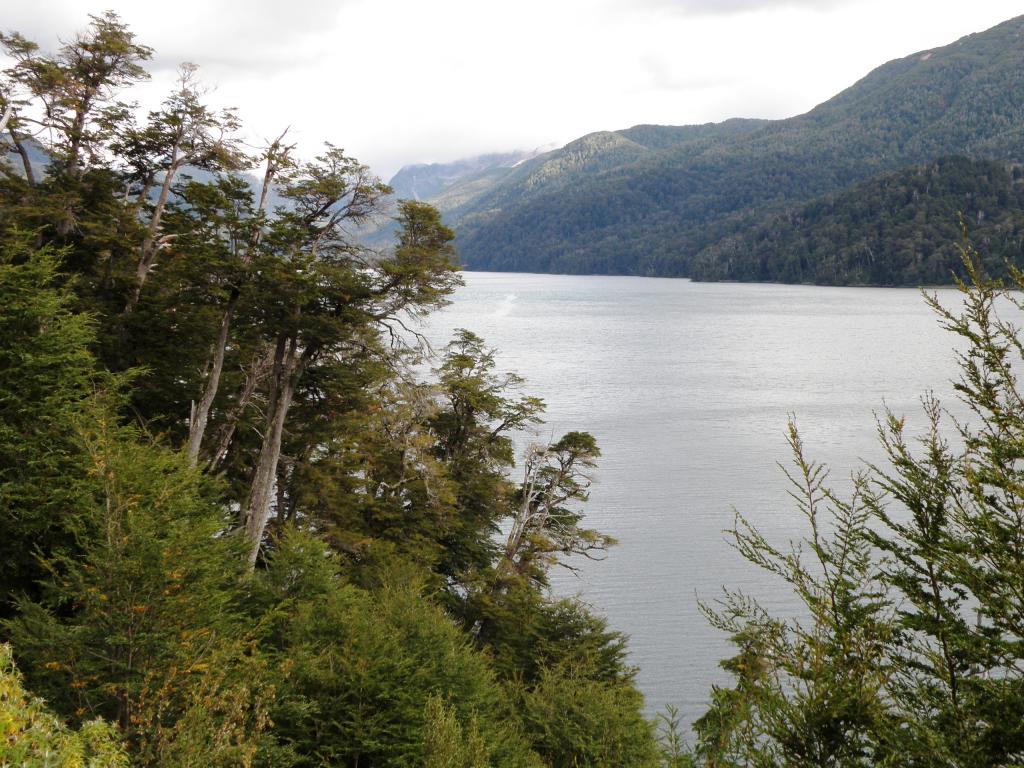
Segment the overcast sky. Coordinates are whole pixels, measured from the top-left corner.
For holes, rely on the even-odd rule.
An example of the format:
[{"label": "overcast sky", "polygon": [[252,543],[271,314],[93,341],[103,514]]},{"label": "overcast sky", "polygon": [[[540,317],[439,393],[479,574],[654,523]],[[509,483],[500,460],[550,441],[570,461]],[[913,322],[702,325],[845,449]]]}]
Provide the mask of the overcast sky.
[{"label": "overcast sky", "polygon": [[157,103],[169,87],[178,62],[199,63],[203,79],[217,88],[211,99],[220,106],[237,106],[253,141],[278,134],[287,124],[308,155],[325,139],[342,146],[386,179],[405,163],[446,161],[480,153],[561,144],[594,130],[623,128],[640,123],[687,124],[741,117],[781,118],[804,112],[846,87],[885,61],[945,44],[1024,12],[1024,2],[1003,0],[521,0],[179,0],[101,0],[93,7],[81,0],[0,1],[0,28],[19,31],[49,50],[87,25],[87,13],[113,8],[155,52],[152,81],[135,96],[145,103]]}]

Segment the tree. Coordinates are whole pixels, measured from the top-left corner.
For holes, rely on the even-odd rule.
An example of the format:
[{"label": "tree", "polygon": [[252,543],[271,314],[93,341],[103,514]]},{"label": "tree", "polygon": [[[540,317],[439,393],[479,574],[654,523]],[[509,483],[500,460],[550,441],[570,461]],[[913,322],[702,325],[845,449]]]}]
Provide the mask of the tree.
[{"label": "tree", "polygon": [[88,765],[92,768],[125,768],[128,764],[127,756],[111,726],[99,719],[86,722],[77,733],[67,728],[57,716],[47,710],[45,703],[24,690],[21,676],[14,664],[11,646],[0,644],[0,730],[5,736],[0,748],[0,760],[4,765],[17,766],[41,765],[50,766]]},{"label": "tree", "polygon": [[717,606],[704,607],[713,625],[729,633],[739,652],[721,665],[736,677],[734,688],[713,688],[710,708],[695,724],[698,740],[696,754],[708,765],[866,766],[884,764],[892,758],[885,687],[889,671],[888,653],[893,634],[888,593],[878,582],[878,574],[867,532],[874,500],[865,477],[856,479],[852,501],[844,503],[828,488],[826,468],[807,459],[794,423],[789,424],[789,442],[793,454],[792,495],[808,526],[809,536],[785,550],[775,547],[741,516],[733,531],[734,546],[743,557],[787,584],[803,608],[801,617],[790,619],[773,618],[755,599],[728,590]]},{"label": "tree", "polygon": [[[221,182],[220,186],[226,194],[220,200],[219,215],[203,216],[200,220],[213,225],[213,232],[208,231],[206,242],[221,243],[228,247],[230,256],[237,260],[238,269],[224,308],[200,397],[190,412],[187,454],[194,465],[198,461],[211,411],[219,390],[232,325],[243,286],[249,276],[245,273],[251,266],[262,236],[271,187],[282,168],[289,164],[289,148],[282,146],[283,134],[264,152],[265,168],[258,201],[254,208],[238,182]],[[223,451],[217,448],[211,457],[211,463],[216,463]],[[251,377],[245,382],[250,392],[255,388],[256,381]],[[229,234],[225,242],[217,236],[226,230]],[[230,443],[230,433],[225,442]]]},{"label": "tree", "polygon": [[265,713],[270,692],[262,658],[253,651],[258,635],[241,610],[245,544],[223,534],[228,519],[206,478],[188,467],[182,455],[146,443],[135,429],[119,426],[111,403],[101,399],[84,409],[78,420],[77,438],[89,464],[75,479],[79,504],[65,512],[65,526],[73,532],[79,549],[71,554],[58,552],[43,561],[48,574],[38,600],[20,599],[17,614],[4,627],[15,643],[32,690],[44,694],[56,710],[73,721],[101,717],[117,725],[141,765],[250,765],[269,721]]},{"label": "tree", "polygon": [[465,329],[458,329],[454,339],[447,345],[437,372],[439,383],[439,406],[429,423],[435,439],[434,451],[455,487],[457,509],[444,536],[444,560],[438,567],[449,579],[459,580],[474,572],[491,568],[497,555],[501,524],[511,516],[514,488],[506,476],[514,465],[514,447],[511,437],[540,423],[544,405],[539,398],[518,394],[524,379],[513,373],[498,374],[495,350],[488,348],[480,337]]},{"label": "tree", "polygon": [[371,261],[345,237],[343,226],[365,220],[374,212],[387,188],[371,177],[367,169],[333,147],[290,179],[280,194],[293,205],[289,211],[281,208],[264,241],[274,260],[268,263],[263,277],[274,298],[266,304],[260,325],[273,351],[265,432],[249,492],[240,512],[240,522],[252,547],[250,561],[255,562],[270,512],[274,486],[288,412],[308,370],[342,357],[368,327],[389,329],[402,324],[402,315],[414,316],[442,304],[457,282],[451,244],[454,234],[441,224],[439,215],[430,206],[409,202],[402,205],[399,220],[402,229],[395,252],[385,259]]},{"label": "tree", "polygon": [[[456,730],[468,743],[461,749],[475,753],[479,766],[534,766],[538,764],[506,708],[502,692],[483,654],[476,651],[447,615],[425,598],[420,571],[392,567],[374,593],[340,582],[339,565],[314,538],[292,531],[283,538],[257,582],[264,605],[275,606],[270,642],[291,668],[274,717],[278,739],[297,757],[296,765],[360,765],[401,766],[439,759],[439,728],[450,738]],[[457,742],[444,745],[444,749],[459,749]]]},{"label": "tree", "polygon": [[[131,312],[137,304],[158,250],[167,245],[167,239],[160,237],[162,220],[177,176],[184,169],[209,173],[236,170],[249,165],[234,135],[240,125],[232,110],[215,111],[201,102],[203,93],[196,76],[198,67],[187,62],[179,68],[177,89],[164,103],[159,111],[151,112],[148,125],[141,129],[123,128],[111,148],[129,164],[127,180],[136,184],[136,205],[149,208],[145,233],[140,246],[134,286],[124,311]],[[155,201],[151,201],[150,193],[155,184],[159,187]]]},{"label": "tree", "polygon": [[[902,417],[887,413],[877,426],[887,465],[869,467],[856,481],[852,502],[841,502],[824,486],[824,469],[806,460],[794,427],[789,434],[796,462],[796,496],[811,531],[803,546],[787,551],[774,547],[740,517],[734,538],[741,555],[787,582],[806,610],[806,619],[775,619],[746,596],[728,593],[719,609],[708,612],[716,625],[731,633],[740,653],[723,664],[737,679],[733,688],[713,690],[711,709],[698,721],[696,757],[708,765],[1010,765],[1024,760],[1024,603],[1019,586],[1024,582],[1024,501],[1020,462],[1024,433],[1024,403],[1016,372],[1024,353],[1018,327],[1004,316],[1024,310],[1018,291],[1024,288],[1024,275],[1010,265],[1011,287],[982,277],[973,249],[965,247],[962,258],[971,283],[961,283],[962,309],[950,310],[928,296],[944,327],[960,338],[958,394],[974,416],[968,423],[953,422],[954,444],[943,421],[949,418],[933,397],[923,399],[927,428],[914,446]],[[821,519],[818,509],[831,510],[831,525]]]},{"label": "tree", "polygon": [[37,45],[16,33],[0,35],[0,42],[16,64],[5,73],[9,81],[22,87],[35,101],[33,113],[20,119],[38,125],[48,140],[48,146],[63,171],[73,180],[81,174],[83,163],[97,156],[102,145],[111,135],[111,117],[119,117],[121,106],[114,101],[118,90],[149,77],[140,63],[151,58],[152,49],[135,42],[134,36],[112,11],[98,16],[90,15],[89,31],[78,35],[52,56],[41,55]]},{"label": "tree", "polygon": [[975,251],[968,244],[962,253],[970,283],[960,283],[964,307],[958,312],[944,308],[934,295],[927,298],[945,328],[960,338],[964,346],[958,356],[961,374],[954,386],[975,420],[953,425],[963,448],[958,453],[941,437],[939,404],[925,400],[930,428],[917,455],[909,448],[902,421],[890,415],[880,431],[892,470],[877,473],[879,483],[910,515],[898,515],[880,507],[875,514],[884,527],[875,542],[891,563],[883,580],[901,593],[907,606],[900,614],[901,642],[894,651],[894,666],[900,671],[892,693],[902,712],[911,754],[927,744],[933,760],[938,754],[958,761],[1003,764],[1024,760],[1024,594],[1024,494],[1021,490],[1020,446],[1024,440],[1024,402],[1016,372],[1024,350],[1018,327],[1004,316],[1024,309],[1017,292],[1024,286],[1024,274],[1010,264],[1011,286],[983,277]]},{"label": "tree", "polygon": [[551,765],[595,768],[612,765],[633,768],[653,768],[660,763],[652,726],[641,714],[642,696],[632,685],[611,685],[594,679],[587,671],[585,658],[574,663],[544,669],[537,684],[529,688],[513,687],[513,693],[535,750]]},{"label": "tree", "polygon": [[560,556],[581,555],[592,559],[601,557],[615,541],[610,537],[579,526],[584,515],[569,504],[586,501],[591,480],[589,473],[600,454],[593,436],[583,432],[570,432],[551,445],[534,444],[528,448],[523,471],[524,478],[516,496],[516,503],[511,526],[501,558],[496,569],[499,578],[521,578],[546,586],[546,572],[549,566],[556,563],[570,567]]},{"label": "tree", "polygon": [[[26,185],[22,191],[29,192],[17,207],[22,227],[44,227],[43,235],[61,244],[86,240],[109,242],[118,239],[111,231],[123,233],[128,217],[110,203],[117,198],[117,180],[103,167],[103,153],[128,106],[115,100],[120,90],[149,76],[140,64],[150,58],[152,50],[138,43],[115,13],[91,16],[89,29],[66,43],[53,55],[43,55],[36,44],[15,33],[0,35],[0,44],[15,63],[5,71],[0,89],[6,94],[7,103],[14,106],[8,126],[9,134],[23,162]],[[49,159],[45,180],[37,180],[26,144],[28,137],[41,141]],[[101,218],[93,215],[99,208],[105,213]],[[26,95],[15,99],[15,91]]]},{"label": "tree", "polygon": [[85,458],[73,435],[78,413],[101,379],[88,348],[95,338],[91,317],[73,311],[74,296],[68,286],[59,280],[60,255],[50,248],[34,250],[31,237],[18,231],[0,234],[0,292],[5,297],[0,306],[0,469],[0,525],[5,533],[0,539],[0,582],[3,586],[3,615],[11,609],[11,601],[21,593],[36,593],[36,581],[44,575],[37,557],[48,557],[65,548],[75,548],[66,523],[66,511],[78,501],[73,479],[84,470]]}]

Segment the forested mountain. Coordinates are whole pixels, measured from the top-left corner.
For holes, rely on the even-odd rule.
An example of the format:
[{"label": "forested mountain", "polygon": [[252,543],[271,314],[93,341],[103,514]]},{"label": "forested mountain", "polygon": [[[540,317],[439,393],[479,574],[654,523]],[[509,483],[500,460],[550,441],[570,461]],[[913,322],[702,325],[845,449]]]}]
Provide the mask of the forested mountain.
[{"label": "forested mountain", "polygon": [[[391,179],[387,185],[392,189],[388,199],[394,201],[406,199],[420,201],[439,198],[446,195],[446,191],[453,186],[475,193],[501,180],[519,163],[538,154],[537,150],[487,154],[445,163],[417,164],[402,167]],[[393,218],[383,215],[368,221],[358,229],[358,237],[365,245],[380,246],[392,241],[397,231],[396,223]]]},{"label": "forested mountain", "polygon": [[691,275],[695,258],[704,249],[759,223],[766,213],[779,212],[879,174],[953,154],[1009,162],[1024,160],[1024,16],[942,47],[886,63],[854,85],[804,115],[777,121],[729,121],[717,125],[682,127],[640,127],[618,132],[593,134],[526,163],[480,194],[437,200],[448,221],[458,228],[460,254],[471,269],[673,275]]},{"label": "forested mountain", "polygon": [[703,250],[694,261],[690,275],[699,280],[719,279],[828,284],[919,285],[950,283],[953,276],[966,277],[959,247],[963,227],[971,241],[981,246],[989,274],[1004,275],[1006,261],[1020,264],[1024,258],[1024,180],[1020,166],[1008,167],[999,163],[953,156],[877,177],[782,214],[767,216],[765,221],[734,234]]}]

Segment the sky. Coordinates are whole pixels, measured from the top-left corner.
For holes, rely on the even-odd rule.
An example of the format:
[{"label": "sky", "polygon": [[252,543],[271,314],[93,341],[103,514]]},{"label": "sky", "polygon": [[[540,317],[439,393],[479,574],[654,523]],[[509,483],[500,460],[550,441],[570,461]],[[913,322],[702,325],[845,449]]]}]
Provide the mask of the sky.
[{"label": "sky", "polygon": [[639,123],[686,124],[720,121],[732,117],[784,118],[809,110],[889,60],[943,45],[1024,13],[1024,2],[1004,0],[516,0],[176,0],[172,3],[137,0],[38,0],[28,3],[0,0],[0,29],[18,31],[50,51],[88,25],[88,14],[114,9],[145,44],[155,48],[151,80],[132,95],[145,107],[156,105],[170,89],[179,63],[197,63],[214,105],[238,107],[248,140],[256,145],[291,126],[289,135],[309,157],[326,141],[342,147],[386,180],[405,164],[448,161],[477,154],[558,146],[589,132],[625,128]]}]

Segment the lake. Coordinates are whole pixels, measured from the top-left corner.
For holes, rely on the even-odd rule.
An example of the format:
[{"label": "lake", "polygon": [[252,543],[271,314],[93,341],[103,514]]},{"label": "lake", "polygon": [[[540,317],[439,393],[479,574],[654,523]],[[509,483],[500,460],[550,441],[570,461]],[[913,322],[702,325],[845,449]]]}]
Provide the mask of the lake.
[{"label": "lake", "polygon": [[[727,639],[702,617],[697,600],[713,600],[724,585],[758,596],[766,607],[783,613],[795,610],[789,592],[738,558],[725,536],[736,509],[758,526],[779,545],[805,532],[777,463],[789,459],[785,435],[788,414],[794,414],[809,456],[830,465],[836,489],[849,489],[849,475],[863,460],[880,461],[874,418],[885,406],[908,417],[910,427],[924,428],[919,397],[930,390],[961,416],[950,382],[956,372],[952,342],[916,290],[701,283],[673,279],[485,273],[468,272],[451,306],[429,318],[426,335],[440,348],[460,326],[472,330],[498,351],[498,366],[526,377],[525,392],[545,399],[548,421],[536,439],[548,440],[572,429],[594,433],[603,453],[587,511],[587,524],[620,540],[603,563],[583,562],[578,576],[559,568],[552,585],[558,594],[578,594],[630,638],[630,656],[651,713],[673,703],[688,724],[704,710],[712,683],[729,681],[716,663],[731,653]],[[955,290],[942,290],[939,295],[947,306],[958,302]]]}]

